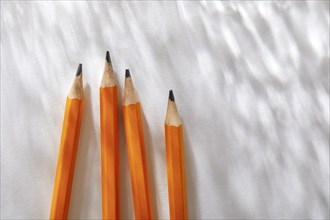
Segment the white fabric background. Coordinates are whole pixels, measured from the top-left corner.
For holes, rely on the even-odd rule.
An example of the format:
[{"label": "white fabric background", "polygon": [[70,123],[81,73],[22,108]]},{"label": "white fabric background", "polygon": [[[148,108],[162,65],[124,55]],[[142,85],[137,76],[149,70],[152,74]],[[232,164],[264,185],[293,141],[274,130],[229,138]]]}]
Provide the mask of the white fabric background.
[{"label": "white fabric background", "polygon": [[[78,63],[83,63],[84,80],[86,100],[75,172],[69,217],[73,219],[101,219],[99,100],[99,88],[104,62],[105,51],[110,50],[113,63],[122,92],[125,68],[130,69],[143,106],[145,133],[154,214],[156,218],[169,218],[164,135],[163,125],[169,89],[174,89],[177,105],[184,122],[189,217],[195,219],[318,219],[329,218],[329,10],[329,1],[297,1],[279,2],[275,1],[227,2],[206,1],[200,2],[153,2],[80,2],[18,1],[14,2],[1,2],[1,219],[48,219],[65,103]],[[125,219],[133,218],[133,211],[126,149],[121,108],[120,113],[120,151],[121,217]]]}]

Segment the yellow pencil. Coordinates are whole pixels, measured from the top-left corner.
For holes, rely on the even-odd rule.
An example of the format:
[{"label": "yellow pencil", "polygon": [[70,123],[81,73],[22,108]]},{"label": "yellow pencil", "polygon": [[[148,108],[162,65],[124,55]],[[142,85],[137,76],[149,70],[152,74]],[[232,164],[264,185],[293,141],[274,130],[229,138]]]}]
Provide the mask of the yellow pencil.
[{"label": "yellow pencil", "polygon": [[135,218],[138,219],[152,219],[152,212],[150,198],[149,182],[148,178],[147,169],[146,154],[145,150],[143,130],[141,112],[141,106],[135,90],[133,84],[130,74],[129,70],[126,70],[125,88],[124,93],[123,106],[124,120],[126,135],[127,148],[129,163],[133,198]]},{"label": "yellow pencil", "polygon": [[167,167],[168,183],[169,201],[170,215],[170,219],[188,219],[187,213],[186,192],[185,170],[184,161],[184,154],[183,131],[182,122],[178,113],[174,97],[173,91],[171,89],[169,93],[169,98],[165,122],[166,155]]},{"label": "yellow pencil", "polygon": [[117,81],[112,66],[109,52],[107,51],[104,71],[100,89],[100,113],[101,135],[101,162],[102,184],[102,219],[119,219],[120,217],[119,183],[119,171],[118,148],[118,100]]},{"label": "yellow pencil", "polygon": [[82,77],[82,65],[80,63],[70,92],[67,98],[64,119],[63,123],[61,140],[56,172],[50,215],[50,219],[67,219],[68,212],[69,208],[72,184],[77,151],[80,129],[82,115],[83,111],[84,103],[84,99]]}]

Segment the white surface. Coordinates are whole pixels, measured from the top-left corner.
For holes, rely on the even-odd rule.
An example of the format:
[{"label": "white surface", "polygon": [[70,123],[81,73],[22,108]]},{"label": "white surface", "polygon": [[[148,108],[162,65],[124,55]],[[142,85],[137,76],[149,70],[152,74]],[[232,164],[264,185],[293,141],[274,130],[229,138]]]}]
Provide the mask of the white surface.
[{"label": "white surface", "polygon": [[[122,89],[125,68],[130,68],[144,110],[145,136],[155,218],[169,218],[164,136],[163,126],[169,89],[174,89],[178,107],[184,121],[189,217],[196,219],[226,219],[230,218],[271,219],[316,219],[329,218],[329,51],[329,1],[297,2],[212,2],[77,2],[19,1],[15,2],[1,2],[1,219],[47,219],[49,215],[52,191],[66,97],[79,62],[83,63],[86,104],[83,119],[70,208],[69,218],[101,219],[100,151],[99,130],[99,88],[106,50],[110,50],[114,66]],[[121,108],[120,111],[120,144],[121,216],[126,219],[133,217],[133,211]]]}]

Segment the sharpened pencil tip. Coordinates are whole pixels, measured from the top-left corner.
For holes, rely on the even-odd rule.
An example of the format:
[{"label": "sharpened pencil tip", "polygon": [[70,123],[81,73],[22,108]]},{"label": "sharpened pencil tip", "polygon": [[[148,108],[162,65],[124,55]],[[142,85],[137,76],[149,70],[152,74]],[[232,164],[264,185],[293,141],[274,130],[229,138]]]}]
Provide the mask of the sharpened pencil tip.
[{"label": "sharpened pencil tip", "polygon": [[129,69],[126,69],[125,74],[125,78],[131,77]]},{"label": "sharpened pencil tip", "polygon": [[169,93],[169,100],[174,102],[175,100],[173,90],[170,90]]},{"label": "sharpened pencil tip", "polygon": [[106,59],[107,63],[111,63],[111,60],[109,51],[107,51],[106,54]]},{"label": "sharpened pencil tip", "polygon": [[76,74],[76,77],[80,76],[82,72],[82,64],[79,64]]}]

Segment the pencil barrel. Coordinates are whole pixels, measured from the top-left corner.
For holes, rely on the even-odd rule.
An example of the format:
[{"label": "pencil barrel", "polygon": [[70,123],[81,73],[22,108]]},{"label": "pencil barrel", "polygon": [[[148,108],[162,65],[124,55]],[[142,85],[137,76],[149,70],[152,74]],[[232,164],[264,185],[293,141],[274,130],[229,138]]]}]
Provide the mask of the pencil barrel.
[{"label": "pencil barrel", "polygon": [[129,162],[131,182],[133,198],[135,218],[138,219],[152,219],[152,211],[150,199],[149,180],[148,181],[147,167],[146,156],[143,133],[141,112],[140,103],[123,106],[124,121],[126,134],[127,149]]},{"label": "pencil barrel", "polygon": [[62,130],[61,140],[59,152],[53,193],[51,209],[50,215],[50,219],[67,219],[68,212],[69,208],[72,185],[74,171],[79,138],[80,128],[84,104],[84,100],[67,98],[64,118]]},{"label": "pencil barrel", "polygon": [[102,219],[119,219],[120,217],[119,177],[118,143],[118,106],[117,85],[112,87],[100,88],[100,111],[101,133],[101,162],[102,184]]},{"label": "pencil barrel", "polygon": [[185,166],[184,165],[184,151],[183,134],[183,130],[182,125],[178,126],[179,127],[173,126],[165,125],[166,151],[167,170],[168,180],[169,207],[170,211],[170,219],[188,219],[187,213],[186,192]]}]

